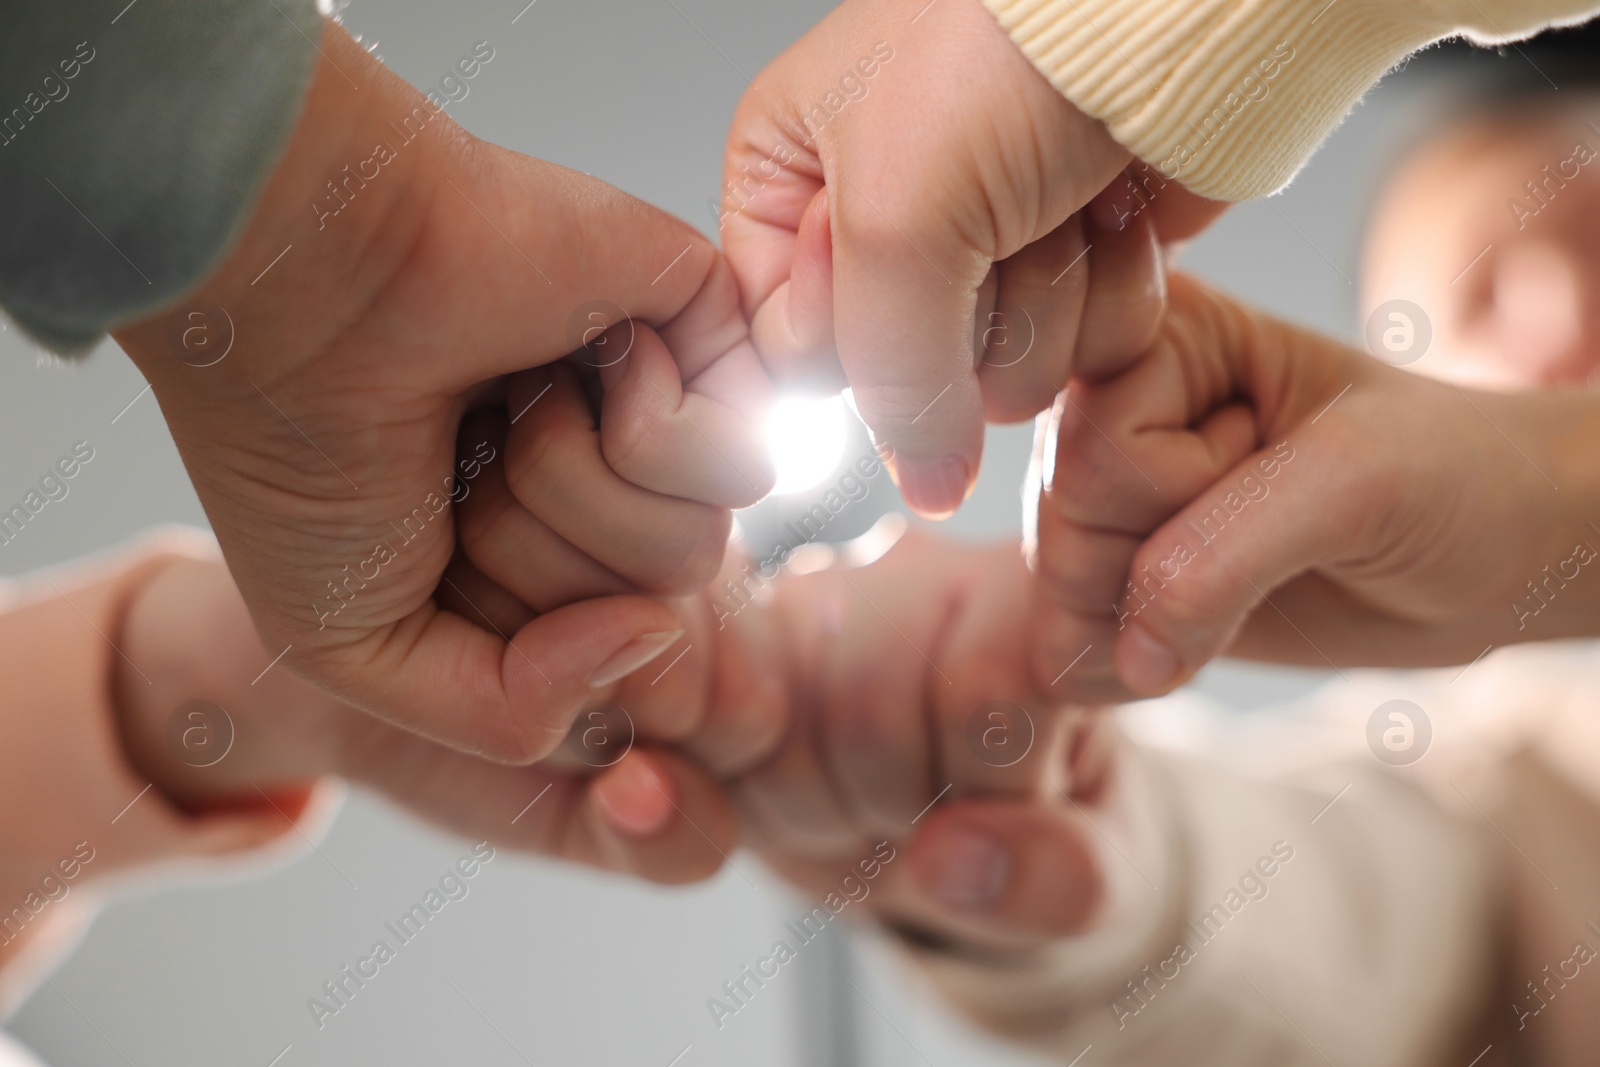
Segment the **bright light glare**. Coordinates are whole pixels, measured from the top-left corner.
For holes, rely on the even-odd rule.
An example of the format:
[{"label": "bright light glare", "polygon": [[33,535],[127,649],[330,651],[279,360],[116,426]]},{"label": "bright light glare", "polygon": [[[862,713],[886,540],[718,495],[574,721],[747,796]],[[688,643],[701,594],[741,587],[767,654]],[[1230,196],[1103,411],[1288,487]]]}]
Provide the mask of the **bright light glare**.
[{"label": "bright light glare", "polygon": [[786,494],[800,492],[818,485],[836,469],[842,460],[847,440],[847,411],[843,399],[837,395],[828,397],[792,396],[780,398],[769,411],[766,426],[766,443],[777,472],[775,494]]}]

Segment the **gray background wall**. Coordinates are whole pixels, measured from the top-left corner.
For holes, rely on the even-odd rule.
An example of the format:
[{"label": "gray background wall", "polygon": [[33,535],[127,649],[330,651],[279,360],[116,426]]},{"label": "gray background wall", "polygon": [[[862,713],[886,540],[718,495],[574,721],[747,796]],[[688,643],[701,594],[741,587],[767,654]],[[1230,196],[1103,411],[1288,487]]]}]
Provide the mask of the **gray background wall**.
[{"label": "gray background wall", "polygon": [[[683,1067],[801,1064],[818,1024],[817,1009],[780,980],[719,1033],[712,1026],[704,1000],[774,940],[784,919],[802,910],[745,856],[734,859],[763,889],[729,871],[704,886],[669,893],[502,853],[435,925],[319,1033],[304,1003],[325,979],[358,954],[468,846],[420,827],[369,796],[353,795],[321,848],[271,875],[220,886],[163,889],[117,902],[102,916],[81,948],[12,1021],[14,1031],[55,1065],[216,1065],[297,1066],[360,1063],[590,1064],[665,1067],[688,1045]],[[706,202],[717,191],[722,132],[748,76],[827,11],[826,2],[736,3],[725,0],[538,0],[512,25],[525,0],[354,0],[344,17],[401,74],[425,86],[479,39],[491,42],[497,56],[452,113],[479,136],[595,174],[710,229]],[[0,553],[0,572],[11,575],[108,546],[160,521],[205,522],[155,405],[147,394],[114,421],[144,385],[136,370],[109,343],[80,366],[46,362],[10,331],[0,333],[0,500],[20,495],[44,468],[81,437],[98,451],[70,494]],[[1391,121],[1407,92],[1403,76],[1360,109],[1286,196],[1237,209],[1187,253],[1187,266],[1255,302],[1314,327],[1351,335],[1358,219]],[[910,995],[894,977],[875,968],[858,979],[874,1010],[860,1010],[862,1064],[951,1067],[1017,1062]],[[1019,526],[1017,489],[1030,441],[1027,427],[994,430],[980,491],[950,526],[966,536],[1014,536]],[[1316,681],[1300,673],[1217,667],[1203,683],[1238,706],[1255,706]]]}]

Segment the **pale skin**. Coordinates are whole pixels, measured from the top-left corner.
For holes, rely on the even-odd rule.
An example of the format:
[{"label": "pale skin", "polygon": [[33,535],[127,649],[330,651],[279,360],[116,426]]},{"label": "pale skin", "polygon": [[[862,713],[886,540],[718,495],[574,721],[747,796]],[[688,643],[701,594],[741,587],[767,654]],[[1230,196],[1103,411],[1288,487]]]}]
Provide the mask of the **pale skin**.
[{"label": "pale skin", "polygon": [[[1021,953],[1084,930],[1094,921],[1104,888],[1088,822],[1116,772],[1116,738],[1101,715],[1062,704],[1030,671],[1029,621],[1018,609],[1034,582],[1011,547],[960,549],[915,534],[867,569],[830,571],[777,583],[771,603],[753,605],[717,629],[717,612],[705,601],[676,603],[701,654],[688,657],[657,686],[624,682],[617,696],[642,722],[641,741],[621,762],[597,774],[564,761],[535,768],[494,768],[351,711],[284,674],[257,702],[215,687],[226,676],[237,689],[265,655],[220,567],[202,564],[175,565],[135,601],[119,640],[162,680],[159,694],[130,677],[120,681],[129,748],[137,765],[179,801],[206,802],[262,785],[336,772],[389,791],[414,810],[463,832],[504,831],[505,813],[553,781],[553,803],[518,831],[512,845],[672,883],[705,876],[741,840],[802,889],[821,895],[882,840],[896,848],[860,911],[933,945]],[[238,758],[200,772],[167,755],[163,728],[174,704],[199,695],[230,704],[239,724]],[[1004,769],[975,758],[964,729],[976,706],[998,697],[1028,709],[1038,733],[1027,757]],[[1177,323],[1210,340],[1281,330],[1180,282]],[[1283,375],[1281,396],[1323,396],[1320,377]],[[653,702],[678,706],[672,715],[654,718]],[[1252,441],[1241,432],[1231,446],[1242,454]],[[1350,355],[1326,364],[1350,370]]]},{"label": "pale skin", "polygon": [[[731,507],[759,499],[773,478],[752,437],[769,385],[748,339],[733,279],[712,246],[685,224],[588,177],[484,143],[461,131],[331,22],[300,123],[235,249],[199,290],[166,314],[114,333],[150,380],[232,570],[273,655],[328,689],[390,721],[463,750],[524,764],[548,754],[580,711],[677,640],[682,624],[655,594],[688,592],[710,579],[721,563]],[[495,511],[520,546],[596,580],[598,598],[573,604],[553,580],[538,617],[501,634],[482,627],[474,601],[494,594],[477,575],[505,561],[457,544],[451,480],[465,416],[481,408],[474,446],[493,438],[491,468],[523,473]],[[598,301],[631,314],[632,351],[625,369],[548,366],[593,338],[584,310]],[[213,367],[190,366],[172,340],[195,299],[225,308],[236,328],[232,351]],[[581,412],[554,426],[534,399],[553,374],[557,394],[573,390],[583,374],[607,392],[603,426]],[[350,163],[369,158],[379,142],[395,153],[334,219],[312,210]],[[392,123],[411,115],[422,133],[396,149]],[[252,282],[289,243],[294,249],[255,286]],[[436,590],[460,609],[442,610]]]},{"label": "pale skin", "polygon": [[[1363,306],[1400,298],[1419,305],[1433,327],[1432,347],[1403,370],[1231,303],[1191,282],[1174,283],[1173,312],[1146,358],[1116,381],[1072,388],[1043,442],[1052,477],[1039,497],[1036,672],[1050,677],[1087,646],[1093,646],[1072,674],[1071,693],[1081,699],[1120,699],[1168,692],[1219,652],[1314,666],[1463,664],[1502,643],[1593,635],[1600,627],[1600,591],[1583,576],[1600,486],[1592,458],[1600,441],[1600,400],[1587,390],[1600,360],[1600,265],[1591,231],[1600,183],[1579,146],[1595,138],[1564,106],[1463,120],[1421,147],[1398,168],[1379,201],[1366,249]],[[1238,509],[1225,534],[1206,542],[1193,531],[1233,491]],[[1564,163],[1567,177],[1535,199],[1523,184]],[[1259,464],[1285,443],[1296,457],[1269,480]],[[1123,457],[1090,424],[1109,433]]]},{"label": "pale skin", "polygon": [[[336,773],[386,793],[419,815],[455,831],[530,851],[669,883],[705,878],[742,842],[803,890],[819,892],[884,840],[896,848],[863,912],[931,939],[1018,950],[1074,931],[1093,918],[1101,882],[1087,824],[1114,768],[1115,737],[1102,714],[1060,707],[1029,685],[1020,612],[1028,576],[1013,548],[964,549],[915,533],[871,566],[779,581],[773,602],[743,611],[720,630],[707,606],[685,611],[699,649],[659,686],[625,682],[617,696],[639,723],[638,741],[622,760],[597,772],[571,759],[572,748],[534,768],[497,767],[376,720],[279,671],[248,685],[265,652],[222,565],[184,560],[162,568],[133,598],[116,638],[155,684],[122,665],[114,689],[130,762],[180,805],[204,807]],[[176,757],[167,735],[172,709],[197,698],[225,706],[237,731],[231,752],[214,766],[196,769]],[[981,759],[965,738],[972,713],[999,696],[1030,714],[1034,740],[1014,766]],[[549,785],[552,791],[512,826],[508,818]],[[664,719],[654,706],[694,705]]]},{"label": "pale skin", "polygon": [[1156,177],[1152,211],[1082,210],[1104,192],[1108,201],[1126,195],[1118,176],[1131,159],[1098,122],[1076,109],[1029,63],[979,0],[848,0],[759,74],[736,111],[725,155],[722,235],[762,357],[777,378],[851,387],[862,418],[892,459],[891,470],[909,506],[929,518],[949,515],[964,501],[978,469],[984,420],[1018,421],[1045,409],[1072,373],[1103,374],[1149,343],[1163,301],[1159,244],[1196,233],[1222,209]]},{"label": "pale skin", "polygon": [[[1115,739],[1098,713],[1059,703],[1170,689],[1222,647],[1297,662],[1331,648],[1342,663],[1405,650],[1425,662],[1469,659],[1526,567],[1565,556],[1560,531],[1578,515],[1550,503],[1504,436],[1532,452],[1527,465],[1592,501],[1593,413],[1582,398],[1471,398],[1490,426],[1470,428],[1456,397],[1178,282],[1175,315],[1145,361],[1121,374],[1122,353],[1142,347],[1163,300],[1158,241],[1195,227],[1162,226],[1162,206],[1122,227],[1112,182],[1127,159],[1016,56],[979,34],[966,36],[1010,108],[1018,91],[1047,136],[1019,206],[994,199],[1018,175],[951,168],[946,174],[991,197],[992,231],[944,208],[937,184],[889,191],[933,229],[917,231],[956,271],[957,301],[930,285],[904,284],[893,307],[864,306],[920,266],[839,189],[891,180],[871,152],[873,121],[847,111],[819,142],[814,167],[768,209],[742,210],[726,234],[740,284],[683,225],[580,177],[476,143],[453,128],[400,159],[320,259],[276,297],[245,293],[254,269],[309,220],[304,200],[385,117],[321,109],[332,83],[323,72],[304,126],[242,244],[202,294],[238,312],[240,357],[206,380],[166,358],[165,323],[136,324],[118,335],[150,376],[255,613],[253,619],[219,565],[177,562],[140,591],[119,637],[158,682],[118,681],[129,756],[171,798],[198,806],[330,773],[368,784],[457,832],[506,838],[506,815],[550,784],[552,793],[513,830],[513,846],[671,883],[705,877],[741,839],[805,891],[823,893],[879,839],[902,849],[875,886],[868,913],[937,943],[1019,952],[1085,928],[1102,891],[1085,819],[1115,772]],[[1012,548],[967,551],[913,537],[872,567],[780,582],[774,602],[718,631],[706,601],[653,599],[698,588],[721,561],[727,509],[759,496],[770,471],[733,464],[768,386],[745,336],[740,296],[773,370],[852,383],[918,511],[947,514],[970,486],[980,417],[1026,418],[1074,374],[1104,380],[1073,395],[1163,489],[1103,483],[1128,476],[1063,408],[1037,549],[1050,592],[1034,645],[1022,611],[1031,581]],[[1158,598],[1131,624],[1178,653],[1165,675],[1100,614],[1061,612],[1103,576],[1085,570],[1161,561],[1159,534],[1279,437],[1296,445],[1272,499],[1319,528],[1237,537],[1225,547],[1297,626],[1289,631],[1221,566],[1193,571],[1196,595]],[[296,597],[335,564],[359,559],[465,455],[492,449],[448,523],[396,560],[393,580],[340,609],[334,642],[319,644]],[[1008,377],[982,341],[990,310],[1014,311],[1094,238],[1070,299],[1045,301],[1042,356]],[[593,375],[568,363],[567,309],[599,296],[642,320],[628,361]],[[196,697],[227,704],[241,732],[231,758],[201,771],[171,757],[164,731],[173,706]],[[977,705],[1001,697],[1031,709],[1040,731],[1027,759],[1003,770],[969,757],[964,726]],[[631,709],[640,742],[615,765],[595,773],[557,750],[577,714],[609,697]],[[613,224],[630,228],[626,253],[542,298],[525,249],[555,249]],[[818,35],[835,59],[906,10],[847,5]],[[238,685],[294,638],[299,669],[390,721],[373,718],[281,672],[250,694]],[[786,108],[828,89],[804,44],[777,68]],[[415,100],[330,27],[325,45],[405,111]],[[1542,637],[1589,631],[1593,601],[1574,592],[1541,618]],[[652,686],[627,670],[691,642],[704,651]],[[934,92],[934,54],[908,87],[876,82],[879,98]],[[907,397],[935,396],[945,381],[955,402],[922,427]],[[655,294],[645,282],[684,245],[683,277]],[[1046,686],[1080,642],[1096,646],[1060,691]],[[946,2],[930,23],[977,30],[972,8]],[[1407,464],[1371,444],[1371,430],[1404,425],[1438,418],[1388,441]],[[1011,160],[1015,127],[967,151]],[[552,220],[517,208],[539,194],[569,206]],[[487,215],[511,235],[455,245]],[[762,129],[765,104],[746,102],[734,136]],[[1463,454],[1490,492],[1449,484]],[[1404,480],[1420,463],[1434,492],[1417,501]],[[979,103],[958,112],[968,133],[993,119]],[[962,160],[941,137],[930,123],[929,158]],[[515,763],[551,756],[541,767],[494,766],[459,748]],[[605,396],[597,417],[582,392],[593,377]],[[1497,520],[1465,534],[1440,519]],[[434,306],[471,309],[460,323],[436,318]]]},{"label": "pale skin", "polygon": [[[668,741],[757,801],[763,768],[788,735],[789,696],[751,665],[776,662],[755,615],[712,643],[722,654],[696,669],[691,659],[645,694],[626,675],[711,618],[704,603],[647,598],[700,586],[721,560],[727,508],[761,496],[770,471],[729,465],[765,395],[765,378],[747,346],[732,276],[688,228],[590,180],[480,144],[439,117],[332,223],[306,209],[350,160],[367,158],[390,121],[421,103],[332,25],[303,121],[236,250],[196,296],[228,308],[238,333],[228,360],[203,371],[172,358],[171,333],[183,310],[117,332],[152,381],[265,642],[261,643],[217,567],[175,563],[138,598],[124,637],[165,678],[160,692],[128,686],[123,703],[131,755],[152,780],[181,802],[208,803],[246,792],[248,786],[342,772],[466,833],[503,820],[505,804],[558,785],[544,813],[519,823],[527,847],[673,882],[706,874],[728,841],[729,804],[702,769],[662,747]],[[1104,241],[1095,283],[1072,281],[1074,314],[1106,301],[1111,323],[1149,323],[1161,301],[1151,211],[1135,228],[1103,208]],[[487,768],[457,747],[515,763],[552,754],[582,709],[609,698],[627,703],[642,741],[618,764],[596,775],[559,756],[543,769]],[[362,572],[395,523],[444,485],[453,458],[478,461],[453,472],[470,488],[432,529],[331,614],[306,611],[306,600],[353,561]],[[170,757],[162,730],[175,702],[211,693],[235,714],[241,735],[235,757],[200,771]],[[581,394],[590,370],[548,365],[571,350],[571,314],[593,300],[612,301],[634,317],[627,363],[586,359],[606,396],[597,420]],[[226,689],[283,644],[295,646],[283,662],[402,729],[363,715],[282,673],[253,694]],[[249,284],[289,240],[317,252],[261,289]],[[1101,135],[1104,178],[1076,184],[1086,202],[1126,161]],[[332,62],[363,84],[363,105],[351,108]],[[1066,105],[1027,67],[1040,107]],[[967,800],[930,814],[921,833],[933,835]],[[1005,803],[971,815],[999,835]],[[191,654],[222,634],[227,651],[202,661]],[[1043,806],[1046,822],[1061,815],[1049,796],[1006,803]],[[1033,381],[1031,399],[1001,404],[1009,418],[1044,395]],[[561,253],[583,246],[582,270],[562,269]],[[614,256],[593,233],[628,232]],[[991,26],[990,55],[1013,47]],[[1034,902],[1059,923],[1059,902]],[[1026,67],[1014,53],[1002,62],[1016,75]]]},{"label": "pale skin", "polygon": [[[706,773],[689,759],[642,742],[616,764],[596,773],[569,759],[528,767],[497,765],[391,726],[314,688],[288,672],[271,671],[252,687],[250,668],[265,652],[236,589],[222,564],[185,561],[170,564],[140,590],[129,607],[118,639],[152,682],[122,663],[116,682],[116,705],[130,762],[179,805],[203,808],[240,799],[259,802],[259,794],[335,773],[378,790],[426,820],[465,835],[666,882],[693,880],[713,873],[736,838],[734,813]],[[196,699],[224,707],[236,731],[232,749],[214,766],[196,768],[179,759],[169,743],[168,726],[175,709]],[[512,817],[543,792],[541,799],[513,824]]]},{"label": "pale skin", "polygon": [[[763,202],[728,224],[729,262],[690,227],[595,180],[473,139],[329,22],[302,119],[235,248],[199,290],[164,313],[114,331],[149,380],[257,626],[287,667],[379,717],[459,749],[518,764],[548,756],[578,714],[607,698],[616,681],[679,645],[684,625],[661,598],[700,588],[722,565],[731,509],[761,498],[773,476],[753,438],[771,388],[744,316],[779,323],[765,363],[787,368],[782,315],[821,326],[799,339],[832,350],[832,281],[818,284],[826,306],[772,297],[823,232],[840,225],[836,256],[804,260],[829,278],[839,264],[843,362],[869,420],[922,474],[895,471],[914,508],[944,515],[967,493],[981,435],[977,356],[968,342],[979,310],[1061,274],[1057,253],[1087,249],[1083,226],[1105,230],[1083,262],[1037,305],[1039,343],[1029,357],[984,369],[992,417],[1021,418],[1042,406],[1072,366],[1109,365],[1149,334],[1163,299],[1156,240],[1195,231],[1216,211],[1173,186],[1129,225],[1113,205],[1126,155],[1036,74],[975,0],[931,9],[928,29],[974,29],[978,56],[940,56],[947,33],[928,32],[877,85],[881,104],[941,85],[939,65],[974,60],[1001,92],[1022,91],[1029,121],[997,131],[979,92],[924,131],[961,181],[989,200],[1005,224],[976,242],[943,232],[936,252],[961,260],[956,317],[923,315],[933,291],[902,277],[916,300],[893,315],[931,334],[870,357],[848,308],[857,272],[877,269],[852,254],[863,215],[844,202],[831,226],[799,226],[831,174],[873,189],[892,176],[882,146],[861,157],[845,133],[871,134],[863,107],[829,128],[816,174],[798,160]],[[812,74],[904,12],[885,2],[877,12],[858,3],[814,31],[780,65],[801,97],[813,90]],[[235,330],[227,358],[209,367],[190,366],[178,341],[198,300],[225,310]],[[1049,136],[1021,180],[956,163],[1032,138],[1034,120]],[[452,459],[466,435],[489,454],[464,495]],[[952,392],[922,420],[904,408],[953,367]],[[358,194],[333,218],[312,207],[359,180]],[[922,220],[946,217],[943,201],[895,198]],[[588,390],[604,394],[598,412],[550,403]],[[386,147],[378,178],[351,178],[377,146]],[[731,149],[766,120],[746,107]],[[395,122],[410,118],[423,132],[395,147]],[[1009,262],[1014,281],[1003,288],[987,261]],[[514,628],[482,625],[518,603]],[[530,554],[562,563],[536,573],[523,564]],[[1074,217],[1099,192],[1109,204]]]}]

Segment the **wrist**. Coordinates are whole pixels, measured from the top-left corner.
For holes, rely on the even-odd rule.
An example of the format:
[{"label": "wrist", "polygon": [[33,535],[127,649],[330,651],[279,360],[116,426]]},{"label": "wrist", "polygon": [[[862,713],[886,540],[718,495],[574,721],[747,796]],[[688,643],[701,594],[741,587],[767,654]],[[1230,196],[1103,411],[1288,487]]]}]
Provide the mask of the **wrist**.
[{"label": "wrist", "polygon": [[200,806],[236,798],[256,799],[256,787],[269,792],[336,771],[354,712],[290,674],[261,643],[239,594],[222,563],[177,558],[154,570],[131,596],[111,637],[124,654],[116,660],[111,688],[114,710],[128,761],[166,796],[179,803]]},{"label": "wrist", "polygon": [[[1193,905],[1194,858],[1184,815],[1192,776],[1180,762],[1118,742],[1118,761],[1103,794],[1088,804],[1094,829],[1082,809],[1040,823],[1017,836],[1013,848],[1019,855],[1032,854],[1023,865],[1048,869],[1073,837],[1094,857],[1091,867],[1100,883],[1097,902],[1086,923],[1006,949],[961,934],[954,925],[907,930],[903,924],[889,927],[912,958],[947,996],[978,1022],[1001,1033],[1037,1035],[1075,1025],[1087,1014],[1100,1012],[1127,993],[1127,982],[1140,980],[1146,965],[1159,966],[1188,935],[1183,925]],[[1046,876],[1038,887],[1048,893],[1061,891],[1067,882]],[[1071,832],[1067,839],[1051,838],[1050,822]]]},{"label": "wrist", "polygon": [[389,71],[335,23],[324,20],[313,80],[292,136],[232,248],[203,285],[166,312],[116,330],[115,337],[149,379],[158,395],[203,386],[210,401],[222,390],[255,396],[252,386],[295,371],[295,361],[313,355],[340,332],[355,309],[374,299],[399,267],[421,228],[436,187],[466,137],[439,105]]},{"label": "wrist", "polygon": [[1528,526],[1539,532],[1532,552],[1523,557],[1521,571],[1501,610],[1510,642],[1600,636],[1600,472],[1593,459],[1600,454],[1600,397],[1584,392],[1541,391],[1493,398],[1499,410],[1486,411],[1520,447],[1524,467],[1521,496],[1505,509],[1507,526]]}]

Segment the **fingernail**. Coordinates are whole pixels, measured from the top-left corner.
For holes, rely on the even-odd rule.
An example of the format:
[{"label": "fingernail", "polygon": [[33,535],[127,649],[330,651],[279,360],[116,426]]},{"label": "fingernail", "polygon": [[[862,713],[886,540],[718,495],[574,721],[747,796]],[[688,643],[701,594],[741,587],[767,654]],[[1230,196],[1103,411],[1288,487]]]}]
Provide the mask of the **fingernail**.
[{"label": "fingernail", "polygon": [[1002,897],[1010,883],[1012,865],[1009,850],[991,834],[961,826],[945,832],[929,870],[925,870],[921,880],[930,897],[953,909],[965,911],[987,911]]},{"label": "fingernail", "polygon": [[598,777],[592,785],[592,795],[597,808],[608,825],[622,836],[638,839],[653,837],[664,826],[673,810],[671,796],[672,782],[659,773],[652,761],[635,756],[624,760]]},{"label": "fingernail", "polygon": [[1174,653],[1151,637],[1137,624],[1130,628],[1125,644],[1127,649],[1120,658],[1120,673],[1123,681],[1135,692],[1149,694],[1163,693],[1169,688],[1179,671],[1179,663]]},{"label": "fingernail", "polygon": [[920,515],[929,519],[943,519],[954,513],[966,498],[971,478],[970,466],[962,456],[952,454],[938,460],[925,460],[897,457],[894,466],[894,476],[903,497],[908,505]]},{"label": "fingernail", "polygon": [[639,669],[659,656],[680,639],[686,633],[682,628],[670,631],[643,633],[604,661],[590,676],[589,686],[596,689],[607,687]]}]

